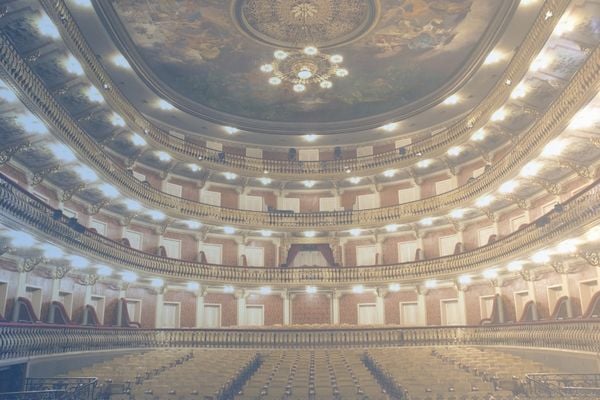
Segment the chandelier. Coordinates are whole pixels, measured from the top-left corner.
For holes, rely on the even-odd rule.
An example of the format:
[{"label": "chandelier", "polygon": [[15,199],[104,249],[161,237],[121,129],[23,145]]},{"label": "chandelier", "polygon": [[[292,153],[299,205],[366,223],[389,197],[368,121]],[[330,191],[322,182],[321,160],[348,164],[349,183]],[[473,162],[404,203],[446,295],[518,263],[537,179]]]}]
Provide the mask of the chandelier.
[{"label": "chandelier", "polygon": [[[288,51],[280,50],[276,50],[273,55],[275,57],[271,63],[262,65],[259,69],[264,73],[270,75],[268,83],[275,86],[284,83],[291,85],[293,91],[300,93],[305,91],[310,85],[317,85],[323,89],[330,89],[333,85],[332,78],[338,77],[341,78],[348,76],[348,70],[339,66],[343,61],[343,57],[337,54],[333,55],[322,53],[314,46],[308,46],[301,50],[292,50]],[[308,12],[311,10],[300,10],[297,12]]]}]

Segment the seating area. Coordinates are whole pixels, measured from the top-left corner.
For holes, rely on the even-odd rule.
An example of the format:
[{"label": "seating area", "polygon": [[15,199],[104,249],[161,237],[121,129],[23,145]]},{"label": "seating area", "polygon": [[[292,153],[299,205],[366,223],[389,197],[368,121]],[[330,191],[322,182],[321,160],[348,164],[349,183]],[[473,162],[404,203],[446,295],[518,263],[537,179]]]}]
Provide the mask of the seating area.
[{"label": "seating area", "polygon": [[267,399],[271,400],[294,399],[388,399],[386,395],[381,392],[381,388],[361,361],[359,351],[323,350],[319,351],[290,351],[262,352],[264,359],[263,367],[250,379],[236,399]]}]

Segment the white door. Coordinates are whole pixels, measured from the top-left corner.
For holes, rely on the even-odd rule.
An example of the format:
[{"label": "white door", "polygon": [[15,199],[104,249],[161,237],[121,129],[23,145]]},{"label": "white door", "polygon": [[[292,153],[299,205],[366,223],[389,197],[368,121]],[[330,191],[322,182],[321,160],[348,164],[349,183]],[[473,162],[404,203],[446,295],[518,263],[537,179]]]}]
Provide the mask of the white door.
[{"label": "white door", "polygon": [[510,224],[511,222],[511,232],[514,232],[518,230],[521,225],[526,224],[529,222],[527,217],[528,216],[524,214],[517,217],[511,219]]},{"label": "white door", "polygon": [[89,228],[91,228],[95,229],[97,233],[103,236],[106,236],[107,230],[107,224],[103,222],[93,219],[91,219],[89,224]]},{"label": "white door", "polygon": [[461,313],[458,301],[457,299],[447,299],[445,300],[441,300],[441,309],[442,325],[461,325]]},{"label": "white door", "polygon": [[205,304],[204,306],[203,321],[202,326],[205,328],[221,328],[221,309],[220,305],[216,304],[217,305],[211,305]]},{"label": "white door", "polygon": [[263,157],[263,150],[259,148],[246,148],[246,157],[260,159],[264,158]]},{"label": "white door", "polygon": [[216,206],[221,206],[221,194],[222,193],[213,191],[205,190],[201,190],[200,193],[200,202],[206,204]]},{"label": "white door", "polygon": [[377,319],[376,304],[358,304],[358,325],[373,325],[377,324]]},{"label": "white door", "polygon": [[105,301],[105,297],[103,296],[97,296],[93,295],[91,297],[90,304],[95,310],[99,321],[102,325],[104,323]]},{"label": "white door", "polygon": [[207,263],[212,264],[222,264],[222,244],[208,244],[204,243],[200,245],[200,251],[204,251],[206,257]]},{"label": "white door", "polygon": [[334,197],[321,197],[319,200],[319,210],[322,211],[335,211],[336,207],[337,207],[336,202],[336,198]]},{"label": "white door", "polygon": [[179,328],[180,322],[180,305],[177,303],[164,303],[163,305],[162,318],[163,316],[162,327],[165,328]]},{"label": "white door", "polygon": [[594,279],[595,280],[584,281],[586,282],[580,282],[580,296],[581,302],[582,312],[585,312],[589,308],[590,302],[593,297],[599,289],[598,280]]},{"label": "white door", "polygon": [[376,265],[376,245],[366,245],[364,246],[356,246],[356,266],[361,266]]},{"label": "white door", "polygon": [[407,242],[402,242],[398,243],[398,261],[401,263],[406,262],[410,262],[415,261],[415,257],[417,248],[417,241],[409,241]]},{"label": "white door", "polygon": [[146,176],[143,174],[136,171],[132,171],[133,173],[134,178],[142,182],[146,181]]},{"label": "white door", "polygon": [[485,171],[485,166],[483,167],[478,168],[473,171],[472,176],[473,178],[477,178],[482,175]]},{"label": "white door", "polygon": [[415,186],[415,187],[406,188],[398,190],[398,196],[399,204],[406,203],[418,200],[419,198],[419,188]]},{"label": "white door", "polygon": [[298,198],[283,198],[282,201],[282,209],[285,210],[291,210],[297,213],[301,212],[300,211],[300,199]]},{"label": "white door", "polygon": [[356,153],[357,157],[363,157],[372,156],[373,154],[373,146],[362,146],[364,147],[359,147],[356,149]]},{"label": "white door", "polygon": [[260,247],[254,247],[246,246],[244,253],[245,253],[248,266],[256,267],[260,267],[264,266],[264,248]]},{"label": "white door", "polygon": [[242,209],[254,211],[263,211],[263,198],[260,196],[244,195],[240,195],[240,205]]},{"label": "white door", "polygon": [[454,254],[455,247],[458,242],[458,238],[457,235],[452,235],[450,236],[444,236],[439,238],[439,252],[441,257],[450,255]]},{"label": "white door", "polygon": [[357,196],[357,204],[358,210],[371,209],[380,207],[379,206],[379,195],[376,193],[372,194],[366,194]]},{"label": "white door", "polygon": [[418,303],[411,302],[409,303],[400,303],[400,320],[402,326],[414,326],[418,325]]},{"label": "white door", "polygon": [[479,247],[487,245],[489,241],[489,239],[492,235],[496,234],[496,230],[493,226],[489,226],[478,230],[478,243]]},{"label": "white door", "polygon": [[129,317],[131,322],[137,322],[139,323],[141,319],[141,301],[137,300],[128,300],[130,299],[126,300],[126,305]]},{"label": "white door", "polygon": [[298,160],[301,161],[318,161],[319,159],[319,149],[300,149],[299,152],[299,156]]},{"label": "white door", "polygon": [[176,239],[162,238],[161,241],[166,251],[167,257],[179,259],[181,258],[181,240]]},{"label": "white door", "polygon": [[517,321],[522,316],[525,304],[531,300],[528,291],[522,291],[520,292],[516,292],[514,293],[514,297],[516,316]]},{"label": "white door", "polygon": [[491,317],[493,312],[495,296],[491,295],[493,296],[484,296],[480,297],[480,303],[481,319],[487,319]]},{"label": "white door", "polygon": [[182,186],[180,185],[169,182],[165,182],[164,188],[165,192],[171,195],[178,197],[182,197]]},{"label": "white door", "polygon": [[124,230],[124,238],[126,238],[129,242],[130,246],[134,249],[140,250],[142,249],[143,237],[141,233],[133,231],[128,230]]},{"label": "white door", "polygon": [[452,177],[448,179],[435,182],[435,189],[436,195],[437,195],[448,192],[454,189],[455,187]]},{"label": "white door", "polygon": [[264,326],[264,307],[261,305],[246,305],[246,324],[244,325],[251,326]]}]

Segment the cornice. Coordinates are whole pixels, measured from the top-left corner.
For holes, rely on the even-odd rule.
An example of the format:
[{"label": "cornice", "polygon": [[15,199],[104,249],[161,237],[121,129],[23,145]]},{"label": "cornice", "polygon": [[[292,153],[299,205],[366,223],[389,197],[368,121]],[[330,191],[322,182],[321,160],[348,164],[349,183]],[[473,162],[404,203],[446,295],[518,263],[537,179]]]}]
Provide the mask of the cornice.
[{"label": "cornice", "polygon": [[12,46],[6,37],[2,34],[0,53],[1,74],[12,84],[23,102],[54,127],[55,134],[66,143],[109,181],[117,185],[125,195],[139,199],[150,207],[165,210],[171,217],[193,218],[209,224],[225,224],[248,228],[276,228],[283,231],[301,231],[309,229],[318,229],[323,231],[360,226],[366,228],[377,227],[387,223],[409,222],[463,205],[492,190],[494,186],[516,172],[527,160],[530,155],[541,149],[542,145],[562,131],[578,110],[597,92],[600,85],[600,49],[596,48],[544,115],[539,117],[510,153],[494,164],[493,168],[478,178],[450,192],[409,203],[371,210],[287,214],[275,212],[257,212],[216,207],[169,195],[140,182],[107,157],[103,148],[81,129],[68,113],[53,97]]},{"label": "cornice", "polygon": [[461,274],[474,272],[529,254],[566,237],[582,233],[600,220],[598,201],[600,194],[600,181],[595,182],[582,192],[563,204],[563,212],[551,212],[544,217],[547,223],[542,226],[531,224],[506,237],[486,246],[458,255],[407,263],[365,267],[273,268],[234,267],[219,265],[210,265],[150,255],[124,246],[92,232],[79,233],[69,227],[66,218],[57,222],[53,217],[51,208],[2,177],[0,181],[0,205],[6,224],[32,231],[65,248],[107,264],[117,264],[137,272],[164,276],[173,280],[196,280],[206,284],[271,285],[280,286],[316,284],[325,287],[355,284],[384,285],[388,283],[412,283],[426,279],[452,279]]},{"label": "cornice", "polygon": [[[122,94],[99,62],[80,31],[63,0],[41,0],[42,4],[55,23],[66,33],[63,37],[69,48],[83,62],[89,77],[98,87],[105,88],[104,96],[109,104],[128,121],[132,129],[145,133],[149,141],[154,145],[168,150],[176,157],[188,162],[200,162],[206,166],[217,171],[230,171],[246,176],[263,176],[265,170],[269,171],[269,177],[290,180],[315,179],[342,179],[347,176],[346,170],[350,167],[354,174],[361,176],[379,173],[391,167],[400,168],[409,166],[422,157],[435,157],[440,155],[450,146],[468,137],[489,119],[490,115],[508,99],[513,88],[511,82],[517,82],[528,70],[532,60],[551,34],[556,24],[570,2],[565,0],[548,0],[541,9],[527,36],[490,92],[489,96],[455,124],[431,137],[406,146],[406,154],[400,156],[396,150],[365,157],[340,160],[308,162],[293,162],[265,159],[258,159],[227,153],[224,160],[218,157],[218,152],[207,148],[175,137],[156,126],[139,112]],[[547,18],[546,13],[551,10],[553,18]]]}]

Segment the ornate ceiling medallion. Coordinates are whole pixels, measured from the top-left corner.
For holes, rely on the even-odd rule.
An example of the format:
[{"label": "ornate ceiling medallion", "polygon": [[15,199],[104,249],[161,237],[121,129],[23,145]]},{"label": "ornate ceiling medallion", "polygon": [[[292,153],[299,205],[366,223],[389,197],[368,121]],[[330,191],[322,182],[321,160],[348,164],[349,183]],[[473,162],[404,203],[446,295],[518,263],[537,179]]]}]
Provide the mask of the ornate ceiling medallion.
[{"label": "ornate ceiling medallion", "polygon": [[315,46],[309,46],[301,50],[295,50],[287,52],[283,50],[278,50],[274,52],[274,59],[272,63],[263,65],[259,68],[263,73],[270,74],[268,82],[272,85],[279,85],[284,82],[289,83],[295,92],[304,92],[310,84],[317,84],[324,89],[330,89],[333,85],[331,78],[336,77],[344,77],[348,75],[348,70],[339,66],[343,59],[342,55],[330,55],[320,52]]},{"label": "ornate ceiling medallion", "polygon": [[256,40],[276,47],[301,49],[309,44],[321,48],[337,46],[351,42],[364,34],[374,25],[378,12],[377,0],[236,0],[234,4],[234,18],[242,30]]}]

